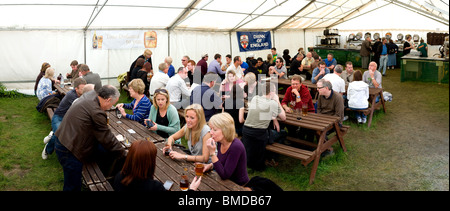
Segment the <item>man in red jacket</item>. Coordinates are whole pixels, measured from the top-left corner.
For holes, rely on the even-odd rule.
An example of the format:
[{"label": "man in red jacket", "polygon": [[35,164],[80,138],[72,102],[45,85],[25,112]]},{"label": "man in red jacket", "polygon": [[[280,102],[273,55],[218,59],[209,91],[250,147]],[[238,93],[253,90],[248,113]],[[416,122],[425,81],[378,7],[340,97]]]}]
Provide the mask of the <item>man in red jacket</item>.
[{"label": "man in red jacket", "polygon": [[[308,105],[308,112],[315,112],[315,110],[310,93],[306,85],[302,85],[302,77],[298,75],[294,75],[291,80],[291,86],[287,89],[284,97],[281,104],[286,113],[291,113],[298,109],[300,113],[301,111],[303,103]],[[298,128],[294,126],[288,125],[284,125],[288,128],[288,136],[299,137],[304,140],[306,134],[306,140],[313,142],[314,137],[314,132],[306,129]]]}]

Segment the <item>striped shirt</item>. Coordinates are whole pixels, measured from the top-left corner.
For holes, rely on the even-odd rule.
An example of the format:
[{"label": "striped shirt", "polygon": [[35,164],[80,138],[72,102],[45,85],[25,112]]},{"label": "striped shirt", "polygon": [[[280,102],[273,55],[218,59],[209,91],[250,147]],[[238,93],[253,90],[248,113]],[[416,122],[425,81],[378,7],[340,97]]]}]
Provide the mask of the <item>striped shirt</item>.
[{"label": "striped shirt", "polygon": [[149,98],[144,95],[138,103],[136,107],[134,106],[136,101],[136,99],[134,99],[131,103],[125,104],[124,103],[123,108],[128,109],[133,109],[133,115],[127,114],[126,113],[126,118],[136,121],[144,125],[144,119],[148,117],[152,104],[149,99]]}]

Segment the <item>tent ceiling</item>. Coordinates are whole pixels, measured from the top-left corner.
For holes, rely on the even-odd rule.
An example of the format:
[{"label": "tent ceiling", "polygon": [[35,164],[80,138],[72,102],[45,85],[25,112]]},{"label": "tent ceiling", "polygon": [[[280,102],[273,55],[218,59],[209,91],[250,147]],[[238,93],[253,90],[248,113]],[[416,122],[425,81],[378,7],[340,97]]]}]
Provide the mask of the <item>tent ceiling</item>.
[{"label": "tent ceiling", "polygon": [[0,29],[5,30],[38,29],[131,29],[144,28],[167,29],[194,29],[224,31],[249,30],[298,29],[332,27],[389,5],[394,5],[428,18],[433,21],[449,26],[449,6],[448,0],[173,0],[157,1],[135,0],[2,0],[0,4]]}]

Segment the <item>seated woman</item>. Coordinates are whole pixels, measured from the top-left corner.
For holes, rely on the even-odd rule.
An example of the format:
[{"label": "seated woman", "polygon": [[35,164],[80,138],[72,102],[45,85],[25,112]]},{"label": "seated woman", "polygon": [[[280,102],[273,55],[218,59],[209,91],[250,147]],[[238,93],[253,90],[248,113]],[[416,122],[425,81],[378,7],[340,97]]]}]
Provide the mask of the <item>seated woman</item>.
[{"label": "seated woman", "polygon": [[366,116],[363,112],[357,111],[359,110],[363,110],[368,108],[369,89],[369,85],[363,81],[362,80],[362,74],[360,70],[358,70],[354,72],[353,77],[353,81],[349,84],[347,92],[348,105],[350,109],[355,110],[355,114],[357,118],[358,123],[362,123],[363,124],[367,122]]},{"label": "seated woman", "polygon": [[[154,179],[154,175],[156,166],[157,149],[153,142],[141,140],[136,140],[131,146],[124,164],[122,170],[118,172],[114,179],[113,187],[115,191],[165,191],[163,184],[159,181]],[[200,183],[201,179],[197,179],[196,176],[191,183],[189,188],[192,190],[196,190]]]},{"label": "seated woman", "polygon": [[[163,88],[155,90],[153,98],[153,104],[150,109],[150,113],[148,118],[152,121],[154,125],[148,129],[155,132],[163,138],[167,138],[175,133],[180,130],[180,121],[179,116],[177,110],[170,102],[168,91]],[[180,145],[180,139],[174,142]]]},{"label": "seated woman", "polygon": [[248,100],[250,102],[254,96],[258,95],[258,89],[257,91],[258,86],[258,82],[256,79],[256,75],[253,73],[248,73],[244,76],[244,80],[245,84],[243,88],[244,90],[244,98]]},{"label": "seated woman", "polygon": [[233,117],[227,113],[220,113],[212,116],[208,123],[211,129],[210,133],[212,137],[207,140],[208,155],[211,156],[212,163],[205,165],[204,172],[214,168],[222,179],[229,179],[239,185],[245,185],[249,180],[247,172],[247,164],[245,147],[241,141],[236,136]]},{"label": "seated woman", "polygon": [[220,94],[221,92],[224,96],[225,95],[229,96],[229,93],[233,84],[240,84],[244,82],[240,79],[236,77],[236,75],[235,71],[231,70],[229,70],[227,74],[226,78],[221,84],[219,91]]},{"label": "seated woman", "polygon": [[[185,119],[186,123],[184,127],[174,134],[169,137],[166,145],[163,149],[164,153],[165,152],[170,149],[171,151],[169,155],[171,159],[183,160],[197,162],[207,162],[209,158],[208,150],[206,146],[206,142],[211,136],[209,132],[210,130],[209,126],[206,123],[204,112],[202,106],[199,104],[192,104],[185,109]],[[179,153],[172,150],[172,146],[175,140],[182,138],[184,136],[188,141],[188,146],[190,155],[184,154]]]},{"label": "seated woman", "polygon": [[[144,120],[149,114],[150,108],[152,105],[149,99],[144,94],[145,85],[143,81],[140,79],[134,79],[128,84],[130,96],[135,99],[130,103],[126,104],[121,103],[116,105],[118,106],[117,107],[123,116],[127,118],[138,122],[145,126],[144,121]],[[124,109],[132,109],[133,111],[133,115],[127,114]]]},{"label": "seated woman", "polygon": [[40,101],[41,100],[45,97],[49,95],[56,94],[56,92],[53,92],[52,80],[55,72],[54,68],[50,67],[45,70],[45,74],[40,80],[37,87],[36,94],[36,95]]},{"label": "seated woman", "polygon": [[[141,78],[145,85],[144,94],[147,96],[149,96],[149,89],[150,81],[153,75],[152,67],[150,63],[148,62],[143,65],[142,69],[139,70],[136,74],[136,78]],[[148,77],[148,75],[150,72],[150,77]]]}]

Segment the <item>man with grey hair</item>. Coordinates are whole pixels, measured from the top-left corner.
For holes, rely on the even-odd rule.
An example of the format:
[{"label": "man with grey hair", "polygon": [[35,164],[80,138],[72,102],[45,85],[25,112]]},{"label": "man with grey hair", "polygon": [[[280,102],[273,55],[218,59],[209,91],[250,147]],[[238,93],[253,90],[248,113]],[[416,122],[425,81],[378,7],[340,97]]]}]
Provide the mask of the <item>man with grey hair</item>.
[{"label": "man with grey hair", "polygon": [[330,81],[328,81],[325,79],[320,79],[317,83],[317,89],[319,93],[319,98],[317,102],[317,113],[329,115],[334,116],[339,116],[341,120],[340,119],[340,123],[341,125],[344,117],[344,101],[342,96],[337,92],[332,89],[333,86]]},{"label": "man with grey hair", "polygon": [[115,158],[122,158],[126,156],[126,152],[120,143],[108,128],[107,114],[104,112],[111,108],[118,101],[120,94],[116,87],[110,85],[106,85],[100,88],[98,92],[92,91],[83,94],[70,108],[67,112],[55,134],[55,151],[59,161],[63,168],[64,176],[64,191],[81,191],[81,175],[83,163],[94,162],[96,155],[108,153]]},{"label": "man with grey hair", "polygon": [[336,65],[333,73],[329,74],[327,74],[322,78],[329,81],[330,81],[332,85],[334,91],[335,91],[341,94],[342,95],[346,92],[345,85],[345,81],[340,77],[341,73],[342,75],[343,69],[342,65]]}]

